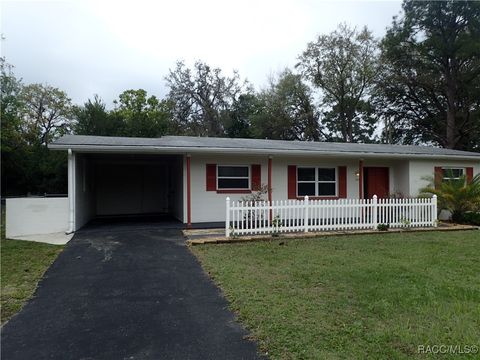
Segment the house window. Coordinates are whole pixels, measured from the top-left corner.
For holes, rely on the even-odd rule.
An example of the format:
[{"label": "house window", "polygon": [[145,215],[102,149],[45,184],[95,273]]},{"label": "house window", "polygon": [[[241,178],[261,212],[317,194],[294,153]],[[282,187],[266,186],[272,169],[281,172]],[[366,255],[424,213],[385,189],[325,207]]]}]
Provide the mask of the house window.
[{"label": "house window", "polygon": [[336,196],[337,188],[337,179],[336,168],[310,167],[297,167],[297,196],[315,196],[319,197],[326,196]]},{"label": "house window", "polygon": [[227,166],[221,165],[217,165],[217,189],[222,190],[246,190],[250,189],[250,177],[249,166],[237,165]]},{"label": "house window", "polygon": [[464,169],[462,168],[442,168],[443,178],[442,177],[443,182],[447,182],[453,180],[459,180],[463,175],[464,177]]}]

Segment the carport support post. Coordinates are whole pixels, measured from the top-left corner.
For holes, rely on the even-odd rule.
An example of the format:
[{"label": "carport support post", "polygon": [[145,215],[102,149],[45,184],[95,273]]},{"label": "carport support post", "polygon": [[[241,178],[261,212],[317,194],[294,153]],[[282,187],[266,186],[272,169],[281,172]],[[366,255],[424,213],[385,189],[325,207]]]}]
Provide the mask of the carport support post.
[{"label": "carport support post", "polygon": [[364,199],[364,161],[365,160],[361,159],[359,161],[359,166],[358,170],[359,178],[358,177],[359,183],[359,199]]},{"label": "carport support post", "polygon": [[75,164],[75,153],[70,149],[68,149],[68,188],[69,210],[69,224],[67,234],[73,233],[75,230]]},{"label": "carport support post", "polygon": [[186,158],[186,165],[187,185],[187,190],[186,188],[187,194],[187,228],[191,228],[191,172],[190,167],[191,155],[187,153]]}]

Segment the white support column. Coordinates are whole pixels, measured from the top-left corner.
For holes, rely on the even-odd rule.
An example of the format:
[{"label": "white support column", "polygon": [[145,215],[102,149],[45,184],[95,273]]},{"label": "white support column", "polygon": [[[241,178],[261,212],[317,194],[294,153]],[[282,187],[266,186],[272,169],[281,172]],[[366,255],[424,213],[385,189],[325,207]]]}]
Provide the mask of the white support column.
[{"label": "white support column", "polygon": [[75,166],[76,168],[75,159],[75,154],[70,148],[68,151],[68,188],[69,210],[69,225],[67,234],[73,233],[75,230],[75,195],[76,197],[75,188],[75,175],[76,171]]},{"label": "white support column", "polygon": [[226,212],[225,231],[225,236],[228,238],[230,235],[230,199],[228,196],[226,199]]},{"label": "white support column", "polygon": [[377,199],[377,195],[373,195],[372,202],[372,226],[374,230],[376,230],[378,225],[377,212],[378,214]]}]

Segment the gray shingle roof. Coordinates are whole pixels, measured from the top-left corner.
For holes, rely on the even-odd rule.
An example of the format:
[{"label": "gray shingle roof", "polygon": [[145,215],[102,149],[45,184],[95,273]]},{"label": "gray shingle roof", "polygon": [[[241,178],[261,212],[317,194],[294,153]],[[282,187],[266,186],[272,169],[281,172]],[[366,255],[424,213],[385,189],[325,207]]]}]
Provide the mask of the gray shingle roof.
[{"label": "gray shingle roof", "polygon": [[344,143],[297,141],[273,140],[254,139],[175,136],[167,136],[156,138],[110,137],[74,135],[67,135],[58,139],[49,146],[53,149],[94,150],[117,150],[156,151],[176,149],[185,152],[198,152],[212,150],[223,150],[227,152],[270,153],[290,152],[299,153],[348,154],[356,153],[363,154],[421,156],[455,157],[476,158],[480,161],[480,153],[461,151],[425,146]]}]

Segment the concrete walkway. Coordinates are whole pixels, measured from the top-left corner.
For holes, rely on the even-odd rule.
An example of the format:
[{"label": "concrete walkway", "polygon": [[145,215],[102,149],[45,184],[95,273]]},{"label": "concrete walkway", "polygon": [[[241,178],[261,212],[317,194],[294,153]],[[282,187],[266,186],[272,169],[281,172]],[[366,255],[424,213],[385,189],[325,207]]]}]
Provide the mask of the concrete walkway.
[{"label": "concrete walkway", "polygon": [[255,343],[245,339],[248,334],[235,320],[219,290],[210,280],[186,246],[179,229],[160,229],[154,226],[104,227],[100,229],[90,229],[77,233],[47,272],[34,297],[24,308],[3,327],[1,342],[2,358],[11,360],[16,359],[255,359],[259,357]]},{"label": "concrete walkway", "polygon": [[16,237],[10,237],[11,239],[16,240],[23,240],[30,241],[39,242],[57,245],[64,245],[73,238],[73,234],[67,234],[63,232],[57,233],[42,234],[28,235],[24,235]]}]

